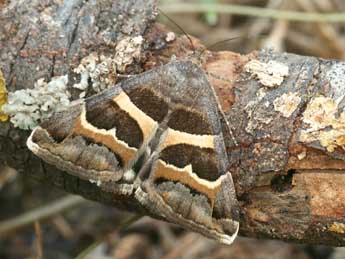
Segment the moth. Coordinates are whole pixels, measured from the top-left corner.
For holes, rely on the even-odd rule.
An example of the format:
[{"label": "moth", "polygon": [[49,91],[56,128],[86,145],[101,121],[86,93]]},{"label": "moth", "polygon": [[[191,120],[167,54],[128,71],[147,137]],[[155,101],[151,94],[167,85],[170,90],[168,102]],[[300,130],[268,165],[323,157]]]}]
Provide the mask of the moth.
[{"label": "moth", "polygon": [[226,244],[231,244],[237,235],[239,227],[239,208],[231,174],[227,169],[229,164],[224,139],[230,134],[216,96],[203,71],[195,64],[190,61],[176,61],[128,79],[101,93],[86,99],[76,101],[67,109],[57,113],[34,129],[27,141],[27,146],[32,152],[45,161],[77,177],[94,182],[105,191],[113,193],[115,198],[120,196],[130,200],[134,200],[152,216],[166,220]]}]

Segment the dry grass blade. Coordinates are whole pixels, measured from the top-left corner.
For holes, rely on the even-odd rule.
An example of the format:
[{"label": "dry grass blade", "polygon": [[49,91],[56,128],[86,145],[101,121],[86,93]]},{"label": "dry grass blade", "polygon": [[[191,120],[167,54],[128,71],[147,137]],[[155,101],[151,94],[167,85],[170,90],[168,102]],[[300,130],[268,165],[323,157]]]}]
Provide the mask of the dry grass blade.
[{"label": "dry grass blade", "polygon": [[[137,221],[143,217],[143,215],[139,214],[135,214],[127,218],[123,221],[113,230],[110,232],[119,231],[129,226],[133,223]],[[103,238],[94,242],[80,253],[75,259],[83,259],[87,257],[91,252],[101,244],[105,241],[103,240],[109,235],[105,235]]]},{"label": "dry grass blade", "polygon": [[42,259],[43,257],[43,252],[42,237],[42,233],[39,221],[35,221],[34,225],[36,238],[36,245],[37,249],[36,256],[37,259]]},{"label": "dry grass blade", "polygon": [[287,11],[256,7],[248,6],[237,5],[227,4],[206,4],[177,3],[173,4],[164,4],[160,5],[160,9],[167,13],[193,13],[210,12],[214,12],[226,14],[233,14],[246,16],[250,16],[283,20],[310,22],[319,22],[340,23],[345,22],[345,18],[344,13],[329,13],[325,14],[310,12],[311,13],[292,11]]},{"label": "dry grass blade", "polygon": [[62,212],[62,211],[78,206],[87,201],[83,197],[73,195],[69,195],[65,197],[53,202],[49,204],[33,210],[25,213],[12,219],[7,220],[0,222],[0,236],[8,232],[13,231],[31,224],[36,221],[40,221],[48,218]]}]

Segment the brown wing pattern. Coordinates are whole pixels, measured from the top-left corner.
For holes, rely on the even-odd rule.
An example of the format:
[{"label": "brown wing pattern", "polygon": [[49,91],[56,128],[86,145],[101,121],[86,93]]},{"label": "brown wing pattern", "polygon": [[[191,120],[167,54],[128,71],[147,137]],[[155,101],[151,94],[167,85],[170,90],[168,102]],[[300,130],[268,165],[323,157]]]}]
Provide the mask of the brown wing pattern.
[{"label": "brown wing pattern", "polygon": [[35,129],[28,140],[28,147],[36,154],[46,161],[81,178],[101,183],[101,187],[111,182],[105,190],[126,183],[135,191],[135,196],[151,214],[161,217],[225,243],[231,243],[238,231],[238,207],[231,175],[227,170],[228,162],[223,135],[228,133],[222,131],[220,119],[222,115],[212,88],[200,68],[187,60],[166,65],[123,82],[104,92],[82,101],[75,103],[65,111],[58,113]]}]

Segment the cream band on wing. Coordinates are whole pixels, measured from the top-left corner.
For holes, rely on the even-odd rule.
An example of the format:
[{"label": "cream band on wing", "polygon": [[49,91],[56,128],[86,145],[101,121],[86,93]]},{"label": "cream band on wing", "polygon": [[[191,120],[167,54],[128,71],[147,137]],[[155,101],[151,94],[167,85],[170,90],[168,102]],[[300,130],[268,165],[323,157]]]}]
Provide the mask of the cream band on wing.
[{"label": "cream band on wing", "polygon": [[135,105],[133,103],[125,92],[122,91],[122,92],[115,97],[114,96],[113,100],[121,109],[129,114],[138,124],[143,134],[143,141],[146,142],[150,140],[150,139],[156,131],[158,127],[158,123],[151,118],[142,111]]},{"label": "cream band on wing", "polygon": [[209,181],[201,178],[196,174],[192,171],[192,165],[190,164],[183,168],[179,168],[173,165],[165,163],[162,159],[158,159],[153,167],[153,174],[154,180],[161,178],[173,181],[179,182],[207,196],[211,202],[211,208],[213,208],[215,198],[221,187],[223,179],[227,177],[226,175],[221,175],[217,180],[213,181]]},{"label": "cream band on wing", "polygon": [[201,148],[207,148],[214,149],[214,136],[212,135],[199,135],[183,132],[169,128],[165,131],[164,136],[164,138],[160,146],[160,149],[163,150],[167,147],[179,144],[185,144],[190,145],[197,146]]},{"label": "cream band on wing", "polygon": [[110,149],[116,154],[121,157],[123,163],[123,167],[126,168],[132,166],[133,159],[136,158],[137,148],[129,147],[127,143],[118,139],[116,135],[116,131],[114,128],[109,130],[99,129],[91,124],[86,120],[86,112],[84,106],[83,109],[79,117],[77,119],[73,131],[74,134],[84,136],[92,140],[96,143],[99,143],[104,145]]}]

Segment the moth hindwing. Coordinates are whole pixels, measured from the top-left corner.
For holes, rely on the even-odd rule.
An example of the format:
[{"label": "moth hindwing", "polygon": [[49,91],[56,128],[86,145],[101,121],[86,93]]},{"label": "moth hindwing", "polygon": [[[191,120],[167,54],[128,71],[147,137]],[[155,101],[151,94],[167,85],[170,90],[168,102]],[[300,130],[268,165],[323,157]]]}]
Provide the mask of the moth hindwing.
[{"label": "moth hindwing", "polygon": [[97,182],[103,190],[133,196],[151,215],[162,218],[227,244],[231,244],[239,229],[238,217],[239,211],[231,175],[227,170],[228,162],[224,140],[225,134],[229,134],[221,124],[222,115],[215,95],[203,71],[190,61],[178,61],[131,78],[99,94],[73,104],[69,109],[55,114],[52,118],[35,128],[27,142],[30,149],[45,161],[80,178]]}]

